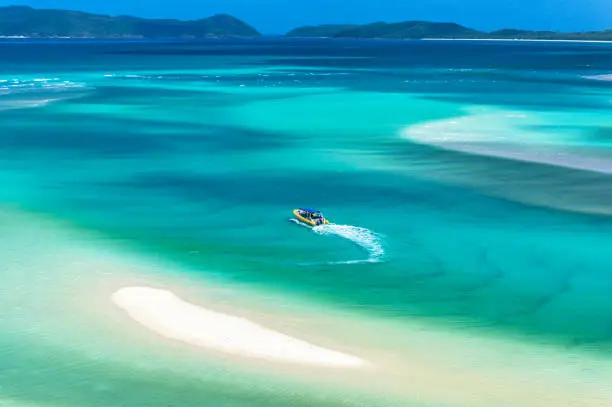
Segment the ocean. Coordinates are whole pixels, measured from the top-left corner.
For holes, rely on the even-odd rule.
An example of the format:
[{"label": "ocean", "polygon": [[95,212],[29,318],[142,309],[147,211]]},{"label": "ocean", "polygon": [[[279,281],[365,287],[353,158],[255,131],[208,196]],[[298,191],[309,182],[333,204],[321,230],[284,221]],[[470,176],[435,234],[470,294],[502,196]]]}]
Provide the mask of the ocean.
[{"label": "ocean", "polygon": [[[0,355],[0,407],[442,407],[595,407],[612,405],[612,193],[612,44],[600,43],[347,40],[267,38],[195,41],[1,40],[0,45]],[[311,229],[292,223],[292,209],[306,206],[321,209],[334,225]]]}]

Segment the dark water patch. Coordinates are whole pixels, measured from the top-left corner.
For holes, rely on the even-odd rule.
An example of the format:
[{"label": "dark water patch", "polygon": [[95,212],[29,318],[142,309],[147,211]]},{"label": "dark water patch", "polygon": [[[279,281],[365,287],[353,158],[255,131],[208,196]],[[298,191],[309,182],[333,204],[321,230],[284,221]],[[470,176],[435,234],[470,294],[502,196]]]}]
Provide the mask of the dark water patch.
[{"label": "dark water patch", "polygon": [[486,265],[485,270],[488,272],[481,276],[482,280],[474,283],[458,290],[459,296],[464,298],[473,295],[478,291],[487,289],[497,283],[506,276],[503,269],[490,261],[487,252],[483,251],[480,259],[480,263]]},{"label": "dark water patch", "polygon": [[596,142],[603,142],[608,143],[612,141],[612,126],[599,126],[597,127],[591,127],[591,130],[589,139]]},{"label": "dark water patch", "polygon": [[[112,86],[106,85],[98,87],[95,93],[79,101],[88,104],[114,104],[144,106],[162,109],[171,109],[179,106],[185,111],[202,108],[202,116],[208,112],[204,109],[219,107],[234,107],[243,106],[255,102],[274,100],[287,100],[305,95],[299,89],[314,86],[312,85],[296,83],[292,80],[284,81],[276,81],[272,79],[264,79],[256,75],[235,75],[227,74],[220,79],[199,77],[198,81],[207,85],[233,86],[238,87],[242,85],[246,86],[296,88],[296,92],[268,93],[264,92],[258,93],[245,92],[241,93],[207,89],[172,89],[164,86],[165,82],[172,83],[174,79],[168,79],[164,76],[155,79],[129,78],[124,79],[125,86]],[[328,94],[329,93],[312,91],[308,95]],[[146,87],[139,83],[145,81]],[[138,85],[132,86],[135,81]],[[314,84],[319,87],[322,84]]]},{"label": "dark water patch", "polygon": [[142,133],[138,124],[130,121],[115,121],[111,123],[95,118],[88,120],[83,118],[54,116],[49,118],[49,127],[41,128],[41,122],[27,122],[28,117],[17,115],[8,120],[1,118],[10,130],[0,135],[0,141],[5,153],[9,151],[14,154],[37,152],[43,157],[51,153],[61,151],[71,152],[86,157],[110,157],[148,154],[163,151],[166,146],[159,140]]},{"label": "dark water patch", "polygon": [[[100,50],[106,54],[125,55],[143,55],[173,57],[222,57],[235,56],[248,57],[279,58],[278,64],[302,66],[348,68],[363,67],[380,68],[416,66],[431,68],[436,67],[514,69],[527,70],[531,69],[544,70],[579,70],[589,72],[609,68],[612,64],[612,55],[602,51],[602,47],[594,48],[586,45],[531,43],[523,43],[519,45],[507,43],[455,42],[355,40],[327,39],[298,39],[280,38],[228,43],[221,41],[204,43],[187,47],[179,44],[136,45],[119,49]],[[558,53],[561,48],[566,53]]]},{"label": "dark water patch", "polygon": [[[522,161],[500,158],[492,156],[476,155],[439,149],[427,146],[419,146],[406,142],[403,146],[399,143],[388,143],[396,146],[384,154],[400,165],[404,163],[407,173],[442,182],[455,183],[499,197],[513,199],[528,204],[546,206],[540,212],[542,219],[554,219],[545,213],[551,209],[567,210],[579,212],[604,214],[612,213],[612,199],[605,191],[612,186],[612,175],[595,171],[580,170],[528,161],[529,157]],[[606,226],[612,225],[612,219],[596,215],[582,215],[574,214],[583,220],[594,216],[593,221]],[[423,170],[418,171],[417,162]]]},{"label": "dark water patch", "polygon": [[197,44],[191,43],[188,47],[184,44],[165,44],[130,46],[120,48],[100,50],[105,54],[118,55],[152,55],[175,56],[294,56],[324,55],[333,56],[350,56],[359,54],[359,49],[348,47],[338,48],[326,42],[314,40],[290,39],[268,39],[248,40],[232,42],[226,40],[201,42]]},{"label": "dark water patch", "polygon": [[203,104],[210,100],[210,103],[220,103],[223,99],[227,99],[226,95],[221,92],[203,90],[171,89],[162,87],[148,86],[113,86],[105,85],[97,87],[96,92],[80,99],[78,103],[87,104],[102,104],[100,105],[119,103],[123,105],[159,105],[166,101],[173,101],[177,103],[184,103],[185,100],[196,98]]},{"label": "dark water patch", "polygon": [[423,98],[428,100],[471,105],[496,106],[520,109],[534,109],[538,111],[548,111],[555,112],[561,109],[573,109],[605,111],[610,110],[610,103],[605,99],[600,96],[594,97],[589,97],[569,92],[565,94],[561,92],[557,95],[541,96],[535,99],[532,93],[525,93],[521,91],[517,91],[514,95],[510,94],[506,97],[501,93],[468,93],[455,95],[451,94],[443,95],[424,95]]},{"label": "dark water patch", "polygon": [[[477,269],[458,269],[457,266],[445,265],[438,255],[430,253],[431,261],[421,264],[408,274],[408,278],[413,284],[406,301],[425,303],[433,302],[460,303],[467,302],[482,290],[487,290],[500,283],[506,274],[503,269],[489,260],[485,249],[483,251],[481,257],[475,261],[482,266]],[[433,282],[441,288],[437,294],[429,292],[426,299],[417,300],[420,296],[417,292],[432,284],[431,279],[444,278],[444,280]],[[418,243],[411,245],[412,251],[428,250]]]},{"label": "dark water patch", "polygon": [[[304,64],[314,66],[330,66],[339,67],[343,65],[379,67],[409,66],[467,68],[481,69],[486,68],[532,70],[593,70],[602,66],[609,67],[612,63],[612,58],[609,53],[603,52],[601,47],[594,49],[590,46],[566,44],[525,43],[518,45],[506,43],[462,42],[389,41],[355,40],[313,40],[302,44],[300,56],[312,56],[312,58],[295,58],[284,62],[297,65]],[[358,60],[349,60],[361,56],[371,57]],[[333,55],[325,52],[326,48],[334,50]],[[560,49],[567,53],[557,53]],[[339,58],[324,58],[334,56]]]},{"label": "dark water patch", "polygon": [[[49,61],[51,65],[63,70],[71,65],[87,71],[102,66],[112,68],[112,61],[120,62],[131,56],[146,57],[164,56],[182,66],[193,63],[192,59],[200,57],[203,63],[207,57],[214,56],[224,58],[228,57],[295,58],[284,62],[308,64],[307,58],[312,56],[315,66],[371,66],[376,68],[399,66],[448,67],[455,68],[490,68],[530,70],[581,70],[587,72],[604,72],[612,66],[612,57],[606,45],[533,43],[497,43],[449,41],[414,41],[266,38],[262,39],[227,39],[198,41],[100,42],[75,43],[59,42],[36,44],[0,44],[0,57],[25,69],[41,61]],[[2,69],[12,69],[8,66]]]},{"label": "dark water patch", "polygon": [[240,127],[208,125],[200,128],[197,132],[185,134],[172,134],[164,136],[168,145],[181,149],[199,149],[208,153],[215,152],[225,153],[238,152],[254,152],[262,150],[275,149],[286,147],[291,142],[285,135],[272,132],[268,132],[248,129]]},{"label": "dark water patch", "polygon": [[161,154],[166,155],[183,151],[201,150],[207,153],[213,152],[250,151],[284,147],[288,141],[283,135],[230,126],[196,124],[179,121],[175,122],[157,121],[151,118],[141,119],[126,119],[114,117],[105,119],[104,115],[70,114],[56,114],[45,116],[52,125],[41,128],[40,122],[32,122],[27,113],[7,113],[0,116],[7,129],[0,137],[0,141],[5,153],[17,154],[35,152],[41,153],[43,157],[52,152],[64,151],[78,154],[81,159],[90,158],[139,156],[150,154]]},{"label": "dark water patch", "polygon": [[[118,186],[162,191],[166,190],[196,200],[212,196],[235,204],[247,202],[251,205],[299,205],[305,202],[318,202],[322,205],[341,204],[360,204],[371,201],[374,196],[383,201],[389,199],[424,203],[428,199],[426,194],[416,188],[401,190],[379,183],[380,179],[375,175],[347,173],[322,173],[315,176],[309,173],[287,175],[266,172],[241,174],[240,176],[219,174],[214,175],[175,173],[160,173],[119,183]],[[372,182],[374,178],[378,182]]]}]

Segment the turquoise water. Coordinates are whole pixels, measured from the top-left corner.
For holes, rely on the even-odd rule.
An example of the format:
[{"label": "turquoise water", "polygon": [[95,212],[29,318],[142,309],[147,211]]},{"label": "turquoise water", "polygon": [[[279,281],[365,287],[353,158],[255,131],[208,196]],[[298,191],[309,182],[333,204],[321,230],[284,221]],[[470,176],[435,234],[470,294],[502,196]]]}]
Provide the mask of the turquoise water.
[{"label": "turquoise water", "polygon": [[[279,373],[276,369],[207,355],[200,360],[193,349],[168,343],[118,316],[92,288],[131,279],[132,267],[100,266],[117,254],[116,264],[141,263],[138,281],[196,290],[190,298],[228,309],[320,341],[398,360],[397,374],[379,375],[379,381],[392,383],[411,369],[415,350],[459,355],[444,385],[489,363],[506,365],[513,355],[491,345],[491,355],[450,350],[473,337],[522,345],[540,357],[534,368],[516,368],[518,377],[561,369],[552,354],[591,358],[576,372],[550,382],[570,391],[565,382],[598,388],[575,397],[591,407],[612,399],[605,385],[612,333],[611,229],[612,131],[608,118],[612,94],[610,44],[348,41],[266,39],[196,43],[86,42],[0,43],[0,124],[0,167],[4,265],[9,271],[0,280],[7,293],[0,317],[10,328],[0,333],[0,359],[7,362],[9,374],[0,376],[0,396],[16,406],[217,406],[556,405],[553,399],[511,400],[500,389],[479,399],[448,386],[448,400],[417,387],[405,393],[380,385],[351,388],[361,379]],[[288,221],[293,207],[317,206],[338,226],[313,232]],[[415,326],[445,332],[417,345]],[[96,312],[71,312],[96,302]],[[384,322],[379,334],[369,328]],[[212,294],[196,291],[218,286]],[[145,351],[134,344],[146,341]]]}]

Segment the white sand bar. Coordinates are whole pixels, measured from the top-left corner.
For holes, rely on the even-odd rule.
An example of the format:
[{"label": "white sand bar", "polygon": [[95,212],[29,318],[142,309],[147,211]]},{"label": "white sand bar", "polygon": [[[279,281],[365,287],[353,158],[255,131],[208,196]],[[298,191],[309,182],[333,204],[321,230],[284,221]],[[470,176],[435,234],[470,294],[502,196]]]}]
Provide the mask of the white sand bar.
[{"label": "white sand bar", "polygon": [[351,368],[362,366],[366,363],[359,358],[319,347],[281,333],[266,328],[246,319],[213,311],[186,302],[170,291],[147,287],[124,287],[112,294],[112,301],[138,322],[158,334],[193,345],[224,352],[248,357],[270,359],[288,363]]}]

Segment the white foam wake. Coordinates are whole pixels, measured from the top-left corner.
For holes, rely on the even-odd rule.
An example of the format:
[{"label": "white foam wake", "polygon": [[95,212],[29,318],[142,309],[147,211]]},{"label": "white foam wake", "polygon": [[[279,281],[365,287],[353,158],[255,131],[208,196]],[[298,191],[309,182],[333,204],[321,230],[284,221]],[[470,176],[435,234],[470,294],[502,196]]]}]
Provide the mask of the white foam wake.
[{"label": "white foam wake", "polygon": [[311,226],[292,218],[293,219],[289,219],[289,221],[298,225],[304,227],[310,228]]},{"label": "white foam wake", "polygon": [[369,258],[365,260],[356,260],[340,262],[336,262],[339,264],[352,264],[364,262],[377,262],[381,260],[385,252],[379,236],[374,232],[366,228],[348,225],[341,225],[332,224],[328,225],[315,226],[312,230],[319,235],[335,235],[349,240],[355,243],[364,249],[369,253]]}]

